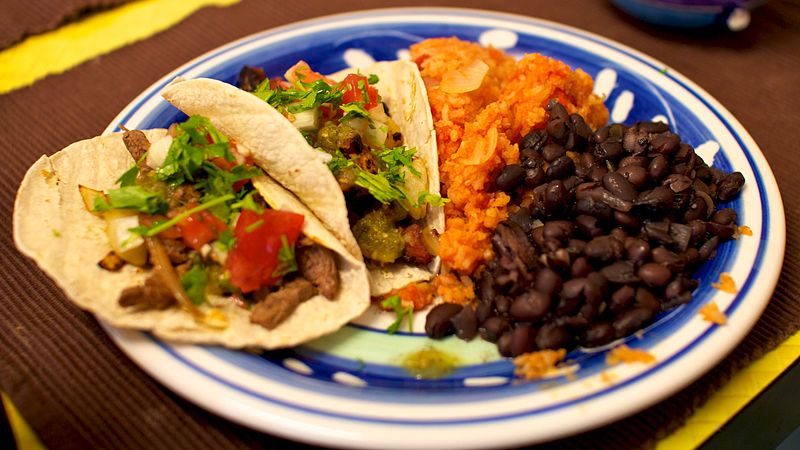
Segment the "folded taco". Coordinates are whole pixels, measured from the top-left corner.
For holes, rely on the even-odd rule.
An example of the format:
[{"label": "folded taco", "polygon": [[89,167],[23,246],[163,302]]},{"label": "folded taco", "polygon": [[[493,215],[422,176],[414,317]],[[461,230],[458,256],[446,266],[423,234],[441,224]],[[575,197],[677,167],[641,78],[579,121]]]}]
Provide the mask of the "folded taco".
[{"label": "folded taco", "polygon": [[114,326],[152,331],[160,337],[182,341],[268,349],[291,346],[334,331],[363,312],[369,304],[367,272],[363,263],[351,255],[344,247],[295,196],[273,180],[239,150],[234,139],[230,139],[199,115],[165,130],[127,131],[77,142],[51,156],[43,156],[27,171],[17,194],[13,218],[15,245],[57,282],[71,300]]},{"label": "folded taco", "polygon": [[251,152],[252,158],[274,179],[298,196],[341,241],[354,257],[363,257],[370,270],[370,291],[375,297],[415,282],[429,280],[440,268],[437,255],[438,237],[444,230],[443,200],[440,196],[435,134],[425,88],[416,65],[407,61],[378,62],[368,67],[324,76],[313,71],[302,61],[286,72],[285,79],[267,79],[261,69],[245,68],[239,77],[242,89],[211,79],[176,80],[163,91],[163,97],[187,114],[205,111],[214,125],[239,139]]}]

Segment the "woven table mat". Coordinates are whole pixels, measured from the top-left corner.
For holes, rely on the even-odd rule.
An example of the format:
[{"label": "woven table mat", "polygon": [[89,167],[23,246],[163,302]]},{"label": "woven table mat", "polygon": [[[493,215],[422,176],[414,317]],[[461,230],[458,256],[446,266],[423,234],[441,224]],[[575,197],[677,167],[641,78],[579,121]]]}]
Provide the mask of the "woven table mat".
[{"label": "woven table mat", "polygon": [[[346,11],[340,4],[311,0],[298,4],[283,2],[280,8],[266,7],[264,2],[246,0],[232,7],[203,9],[179,25],[156,36],[81,65],[61,75],[49,77],[29,87],[0,97],[0,151],[4,162],[0,167],[0,249],[3,260],[0,276],[0,383],[47,447],[180,448],[299,447],[294,443],[246,429],[207,412],[176,396],[144,373],[117,349],[92,317],[78,310],[66,300],[60,290],[27,259],[16,253],[11,236],[11,216],[15,191],[27,167],[43,153],[52,154],[73,141],[96,136],[129,101],[166,72],[212,48],[248,34],[309,17]],[[784,198],[787,221],[787,253],[778,286],[764,314],[748,337],[720,364],[685,389],[639,414],[598,429],[543,446],[557,448],[646,448],[684,422],[688,416],[739,369],[772,348],[800,328],[800,238],[800,184],[794,182],[800,169],[794,135],[800,116],[793,102],[800,97],[796,74],[800,71],[800,7],[794,2],[771,1],[755,13],[750,28],[738,34],[719,33],[705,34],[666,31],[635,22],[606,2],[562,1],[556,6],[548,0],[496,4],[490,1],[392,2],[391,6],[458,6],[499,10],[552,20],[601,34],[655,57],[699,84],[731,111],[759,143],[775,173]],[[352,0],[346,8],[352,10],[389,6],[389,2]]]},{"label": "woven table mat", "polygon": [[30,35],[36,34],[51,30],[65,23],[79,19],[84,16],[96,11],[116,6],[132,0],[3,0],[0,4],[0,49],[5,48],[17,42]]}]

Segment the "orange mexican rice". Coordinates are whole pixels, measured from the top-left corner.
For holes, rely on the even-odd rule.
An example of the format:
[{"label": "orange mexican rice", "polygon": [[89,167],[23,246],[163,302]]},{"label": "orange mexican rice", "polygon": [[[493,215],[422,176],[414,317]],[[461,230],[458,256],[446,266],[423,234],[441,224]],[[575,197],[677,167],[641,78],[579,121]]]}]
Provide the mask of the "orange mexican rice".
[{"label": "orange mexican rice", "polygon": [[[548,115],[545,107],[552,98],[558,99],[570,113],[580,113],[589,125],[596,128],[606,123],[609,115],[600,98],[592,94],[593,82],[589,75],[579,69],[574,71],[565,64],[538,54],[528,54],[518,61],[501,51],[452,38],[440,38],[423,41],[411,47],[411,56],[418,63],[426,85],[436,128],[442,191],[450,200],[446,207],[446,230],[440,241],[440,255],[447,268],[469,274],[492,257],[490,238],[495,227],[507,217],[508,195],[502,192],[491,192],[492,184],[502,167],[519,161],[518,141],[532,129],[545,127]],[[482,60],[488,68],[479,87],[469,92],[449,93],[441,88],[443,78],[473,66],[476,59]]]}]

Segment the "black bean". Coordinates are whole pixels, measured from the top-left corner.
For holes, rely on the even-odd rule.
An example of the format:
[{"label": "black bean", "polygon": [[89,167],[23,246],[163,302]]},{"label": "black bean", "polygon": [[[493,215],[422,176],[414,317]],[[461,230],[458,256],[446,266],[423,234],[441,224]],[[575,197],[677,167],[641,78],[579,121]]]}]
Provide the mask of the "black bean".
[{"label": "black bean", "polygon": [[737,216],[736,211],[730,208],[719,209],[711,218],[710,221],[711,222],[722,225],[729,225],[735,222]]},{"label": "black bean", "polygon": [[533,228],[530,234],[532,240],[541,250],[544,245],[544,236],[543,232],[544,230],[543,226],[538,226],[540,227]]},{"label": "black bean", "polygon": [[683,220],[688,223],[697,220],[705,219],[707,216],[706,202],[702,197],[695,196],[684,213]]},{"label": "black bean", "polygon": [[638,229],[641,225],[639,218],[629,212],[618,211],[614,211],[613,214],[614,221],[619,225],[627,228],[634,229]]},{"label": "black bean", "polygon": [[673,204],[674,194],[671,190],[665,187],[659,186],[653,189],[645,191],[639,194],[634,204],[637,206],[641,206],[646,208],[653,213],[662,213],[672,207]]},{"label": "black bean", "polygon": [[577,256],[582,254],[586,246],[587,242],[579,239],[569,239],[565,248],[572,256]]},{"label": "black bean", "polygon": [[652,258],[654,262],[664,265],[668,267],[674,266],[680,262],[680,258],[678,255],[664,247],[657,247],[652,250]]},{"label": "black bean", "polygon": [[632,304],[635,298],[636,290],[633,286],[625,285],[614,292],[611,297],[609,304],[609,308],[611,311],[616,313],[625,309]]},{"label": "black bean", "polygon": [[508,192],[512,191],[518,187],[523,181],[526,175],[526,171],[518,164],[510,164],[503,168],[503,169],[497,177],[495,182],[498,188],[499,189]]},{"label": "black bean", "polygon": [[510,349],[512,358],[522,354],[530,352],[536,349],[536,330],[531,325],[521,324],[512,330],[511,345]]},{"label": "black bean", "polygon": [[587,178],[594,182],[601,182],[606,173],[608,173],[608,169],[605,165],[595,164],[589,171]]},{"label": "black bean", "polygon": [[619,163],[619,169],[624,168],[630,166],[638,166],[644,168],[648,166],[650,159],[644,156],[636,155],[631,155],[623,158]]},{"label": "black bean", "polygon": [[521,151],[520,157],[522,162],[521,164],[523,168],[528,169],[539,167],[541,167],[545,164],[544,160],[539,153],[531,149],[525,149],[523,154]]},{"label": "black bean", "polygon": [[614,140],[621,141],[624,135],[628,128],[628,127],[623,124],[619,123],[614,123],[609,126],[609,134],[608,139],[612,139]]},{"label": "black bean", "polygon": [[659,121],[652,121],[648,122],[637,122],[635,125],[639,130],[648,133],[664,133],[669,132],[669,127],[666,123]]},{"label": "black bean", "polygon": [[542,268],[537,273],[534,285],[535,289],[551,297],[561,291],[563,284],[561,276],[556,272],[549,268]]},{"label": "black bean", "polygon": [[568,112],[564,106],[555,99],[551,99],[548,103],[546,109],[549,111],[551,119],[556,119],[567,120],[569,116]]},{"label": "black bean", "polygon": [[532,149],[535,151],[539,151],[544,144],[546,143],[547,139],[547,134],[542,130],[533,130],[527,134],[523,137],[520,143],[520,148],[525,149]]},{"label": "black bean", "polygon": [[575,172],[575,165],[572,159],[565,155],[552,162],[546,170],[546,176],[550,179],[560,179],[565,178],[571,175]]},{"label": "black bean", "polygon": [[513,331],[509,330],[503,333],[497,340],[497,345],[499,353],[503,356],[508,357],[512,356],[511,345],[512,341]]},{"label": "black bean", "polygon": [[617,239],[611,236],[600,236],[593,239],[587,243],[584,253],[589,259],[601,262],[610,262],[622,258],[624,250],[624,244]]},{"label": "black bean", "polygon": [[547,184],[543,203],[542,210],[545,215],[550,215],[565,207],[568,199],[568,192],[565,188],[560,180],[556,180]]},{"label": "black bean", "polygon": [[511,299],[505,296],[496,296],[494,304],[495,304],[495,308],[499,313],[504,314],[509,312],[512,303]]},{"label": "black bean", "polygon": [[491,304],[494,300],[496,294],[495,285],[495,280],[490,270],[485,270],[481,276],[478,293],[479,299],[484,303]]},{"label": "black bean", "polygon": [[636,263],[641,263],[647,260],[650,256],[650,245],[646,240],[631,237],[625,240],[626,258]]},{"label": "black bean", "polygon": [[628,233],[623,229],[618,227],[614,228],[610,231],[609,235],[615,238],[619,241],[623,243],[623,247],[625,241],[628,237]]},{"label": "black bean", "polygon": [[596,217],[602,221],[609,220],[612,216],[614,210],[606,204],[601,201],[597,201],[590,197],[577,200],[575,207],[575,212],[582,215],[588,215]]},{"label": "black bean", "polygon": [[737,227],[735,223],[727,225],[721,225],[714,222],[706,222],[706,228],[707,232],[713,235],[717,236],[721,239],[726,240],[732,237],[736,231]]},{"label": "black bean", "polygon": [[603,267],[600,272],[607,280],[613,283],[621,284],[636,283],[640,281],[636,274],[634,264],[630,261],[619,261]]},{"label": "black bean", "polygon": [[670,173],[671,168],[668,159],[662,155],[657,155],[652,159],[647,167],[647,173],[653,181],[659,181]]},{"label": "black bean", "polygon": [[573,191],[582,181],[583,180],[576,175],[572,175],[562,180],[565,188],[568,191]]},{"label": "black bean", "polygon": [[577,228],[585,237],[590,238],[597,237],[603,234],[604,230],[599,226],[599,222],[597,218],[593,216],[584,214],[576,216],[575,223]]},{"label": "black bean", "polygon": [[666,155],[671,155],[679,149],[680,145],[680,137],[671,133],[664,133],[650,138],[651,152]]},{"label": "black bean", "polygon": [[573,222],[564,220],[547,221],[543,227],[543,236],[545,239],[550,238],[565,242],[571,235],[573,230]]},{"label": "black bean", "polygon": [[567,272],[570,268],[572,259],[569,253],[566,249],[561,248],[556,250],[552,251],[546,255],[546,260],[548,267],[552,268],[560,272]]},{"label": "black bean", "polygon": [[658,298],[649,290],[643,287],[639,287],[636,289],[635,302],[636,307],[639,307],[649,309],[655,313],[660,310],[660,302]]},{"label": "black bean", "polygon": [[572,128],[576,134],[584,140],[589,140],[592,136],[592,132],[591,128],[587,125],[583,117],[578,114],[573,114],[569,116],[569,122],[572,126]]},{"label": "black bean", "polygon": [[631,210],[634,204],[630,201],[627,201],[614,195],[610,192],[604,189],[598,189],[600,196],[599,200],[606,204],[611,208],[617,211],[627,212]]},{"label": "black bean", "polygon": [[672,238],[669,233],[670,227],[670,221],[648,221],[643,227],[643,231],[648,238],[653,241],[656,241],[663,244],[672,244]]},{"label": "black bean", "polygon": [[692,238],[692,228],[687,225],[679,223],[671,223],[669,229],[669,233],[672,241],[672,245],[677,251],[682,252],[688,248]]},{"label": "black bean", "polygon": [[589,261],[586,257],[579,257],[573,261],[571,268],[571,276],[574,278],[584,277],[591,273],[593,269]]},{"label": "black bean", "polygon": [[636,165],[630,165],[621,167],[616,171],[628,180],[631,184],[637,188],[641,188],[647,183],[648,179],[648,171],[644,167]]},{"label": "black bean", "polygon": [[655,263],[645,263],[638,269],[637,274],[640,279],[645,283],[651,286],[663,286],[667,284],[672,276],[671,271],[661,264]]},{"label": "black bean", "polygon": [[725,176],[719,181],[717,189],[717,196],[722,201],[730,201],[740,192],[744,184],[745,180],[743,176],[740,172],[734,172]]},{"label": "black bean", "polygon": [[558,141],[562,140],[566,137],[567,133],[567,127],[565,121],[562,119],[554,119],[549,121],[546,128],[549,135],[554,139]]},{"label": "black bean", "polygon": [[541,154],[544,160],[550,163],[563,156],[566,154],[566,149],[560,145],[556,143],[546,144],[542,149]]},{"label": "black bean", "polygon": [[557,349],[567,347],[572,339],[571,335],[565,326],[554,323],[549,323],[542,326],[538,331],[535,338],[535,344],[540,349]]},{"label": "black bean", "polygon": [[533,219],[530,210],[527,208],[521,207],[516,211],[509,214],[508,220],[513,222],[520,226],[526,234],[531,232],[533,225]]},{"label": "black bean", "polygon": [[628,181],[623,175],[617,172],[610,172],[605,175],[603,179],[603,184],[606,189],[613,194],[618,197],[629,202],[634,200],[638,194],[633,184]]},{"label": "black bean", "polygon": [[636,307],[623,311],[616,316],[612,323],[612,327],[615,329],[615,337],[620,338],[624,337],[639,329],[649,321],[654,316],[654,312],[647,308]]},{"label": "black bean", "polygon": [[479,303],[477,307],[475,312],[476,318],[479,324],[483,324],[491,315],[493,311],[493,305],[490,303]]},{"label": "black bean", "polygon": [[535,321],[540,319],[546,315],[549,309],[551,301],[550,296],[535,289],[533,289],[523,293],[516,298],[511,305],[510,314],[516,319],[522,321]]},{"label": "black bean", "polygon": [[450,319],[461,311],[462,306],[452,303],[441,303],[430,310],[426,317],[425,331],[428,336],[432,338],[441,338],[453,333],[455,331]]},{"label": "black bean", "polygon": [[478,321],[474,310],[468,306],[464,306],[461,311],[451,318],[450,320],[455,330],[455,333],[458,338],[465,340],[471,340],[478,334]]},{"label": "black bean", "polygon": [[692,179],[685,175],[677,174],[671,174],[662,182],[663,186],[669,187],[673,192],[678,193],[683,191],[692,187],[693,183]]},{"label": "black bean", "polygon": [[594,132],[593,137],[594,141],[597,142],[602,142],[608,139],[609,135],[609,128],[611,128],[607,125],[605,126],[600,128]]},{"label": "black bean", "polygon": [[541,166],[535,166],[537,167],[529,168],[525,169],[524,185],[532,188],[540,185],[544,182],[546,178],[546,174],[545,169]]},{"label": "black bean", "polygon": [[603,161],[607,160],[616,161],[620,159],[625,151],[622,144],[618,141],[605,141],[594,147],[594,155],[598,161]]},{"label": "black bean", "polygon": [[649,143],[648,133],[632,127],[625,132],[622,142],[624,149],[633,154],[639,154],[645,152]]},{"label": "black bean", "polygon": [[499,316],[494,316],[485,320],[479,330],[483,339],[492,342],[496,342],[499,337],[508,329],[509,324],[507,319]]},{"label": "black bean", "polygon": [[583,347],[595,347],[604,345],[610,342],[614,339],[614,329],[610,323],[606,322],[595,322],[588,326],[581,335],[580,342]]}]

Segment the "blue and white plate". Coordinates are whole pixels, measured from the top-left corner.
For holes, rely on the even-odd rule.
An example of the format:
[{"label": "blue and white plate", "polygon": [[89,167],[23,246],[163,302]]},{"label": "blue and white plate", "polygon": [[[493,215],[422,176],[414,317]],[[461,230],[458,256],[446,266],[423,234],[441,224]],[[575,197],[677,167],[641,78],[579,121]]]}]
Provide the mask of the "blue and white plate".
[{"label": "blue and white plate", "polygon": [[[627,345],[648,351],[657,358],[657,363],[606,366],[603,352],[570,352],[571,370],[533,383],[514,379],[511,361],[499,357],[493,346],[477,339],[469,343],[452,338],[434,343],[420,332],[423,318],[418,316],[414,333],[385,334],[385,317],[366,316],[335,334],[295,349],[264,354],[160,341],[144,333],[107,328],[116,343],[147,372],[174,391],[214,413],[256,429],[294,439],[331,446],[367,448],[469,448],[514,445],[549,440],[605,424],[645,408],[686,386],[726,356],[751,328],[769,300],[781,268],[785,243],[784,213],[774,176],[755,142],[730,113],[694,83],[660,63],[632,49],[584,31],[525,17],[462,9],[394,9],[332,16],[294,24],[250,36],[205,54],[165,76],[135,99],[108,127],[107,133],[122,125],[132,128],[163,127],[183,117],[158,96],[160,89],[176,76],[216,78],[233,83],[242,65],[262,66],[271,74],[280,74],[301,58],[325,74],[373,60],[408,58],[408,46],[429,37],[454,36],[501,48],[515,55],[539,51],[585,71],[596,79],[596,91],[604,95],[613,121],[664,120],[707,160],[726,171],[739,170],[747,181],[741,196],[730,204],[753,233],[722,245],[716,258],[702,267],[696,276],[702,281],[691,303],[664,314],[639,337],[628,338]],[[435,380],[419,379],[402,368],[405,357],[430,346],[457,357],[460,365],[453,373]],[[728,325],[718,326],[700,319],[698,308],[713,300],[728,317]],[[739,294],[728,294],[710,287],[723,271],[732,274]]]}]

